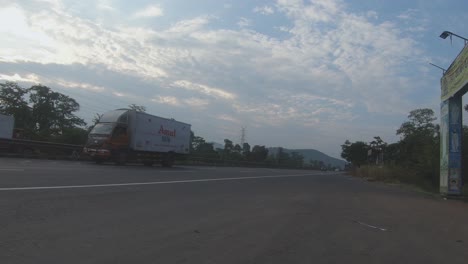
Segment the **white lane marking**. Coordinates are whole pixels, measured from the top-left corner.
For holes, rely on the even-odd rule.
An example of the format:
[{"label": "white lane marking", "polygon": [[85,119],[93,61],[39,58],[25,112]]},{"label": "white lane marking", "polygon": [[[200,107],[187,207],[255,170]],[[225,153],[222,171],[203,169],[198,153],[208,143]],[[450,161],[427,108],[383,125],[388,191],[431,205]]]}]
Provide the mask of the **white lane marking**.
[{"label": "white lane marking", "polygon": [[150,182],[121,183],[109,184],[80,185],[56,186],[51,186],[29,187],[20,187],[0,188],[0,191],[13,191],[36,190],[61,189],[85,188],[108,187],[134,186],[143,185],[154,185],[167,184],[190,183],[199,182],[222,181],[244,180],[255,179],[276,178],[299,177],[319,175],[321,174],[312,174],[303,174],[281,175],[255,176],[251,177],[242,177],[220,178],[209,178],[205,179],[185,180],[168,181]]},{"label": "white lane marking", "polygon": [[197,169],[202,170],[216,170],[219,168],[215,167],[200,167]]},{"label": "white lane marking", "polygon": [[[50,165],[51,167],[47,166],[37,167],[31,167],[17,168],[11,169],[9,168],[5,170],[19,170],[23,171],[28,170],[85,170],[89,168],[90,167],[69,166],[70,167],[62,166],[54,166]],[[92,171],[89,172],[98,171],[116,171],[114,170],[122,171],[123,167],[114,167],[108,166],[110,167],[105,167],[95,168],[94,167]],[[156,172],[189,172],[187,173],[195,172],[195,170],[157,170],[157,168],[153,171]],[[147,172],[149,170],[135,170],[135,172],[139,172],[143,171]],[[127,168],[131,168],[130,165],[129,167],[125,167]],[[1,167],[0,170],[2,170]]]},{"label": "white lane marking", "polygon": [[357,223],[361,225],[369,227],[373,229],[377,229],[381,231],[387,231],[387,229],[375,226],[362,222],[356,220],[352,220],[352,221]]},{"label": "white lane marking", "polygon": [[0,168],[0,171],[24,171],[24,169],[18,168]]}]

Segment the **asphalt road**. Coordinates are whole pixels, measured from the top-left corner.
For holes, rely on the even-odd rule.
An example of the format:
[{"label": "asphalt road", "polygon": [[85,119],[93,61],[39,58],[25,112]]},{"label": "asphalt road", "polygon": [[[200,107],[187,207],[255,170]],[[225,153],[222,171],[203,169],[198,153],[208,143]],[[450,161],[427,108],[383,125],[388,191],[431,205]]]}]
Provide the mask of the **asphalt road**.
[{"label": "asphalt road", "polygon": [[341,174],[309,171],[236,168],[192,167],[177,167],[170,169],[158,167],[98,165],[85,163],[14,159],[0,159],[0,263],[243,263],[468,263],[468,204],[458,201],[448,201],[405,190],[399,187],[367,182]]}]

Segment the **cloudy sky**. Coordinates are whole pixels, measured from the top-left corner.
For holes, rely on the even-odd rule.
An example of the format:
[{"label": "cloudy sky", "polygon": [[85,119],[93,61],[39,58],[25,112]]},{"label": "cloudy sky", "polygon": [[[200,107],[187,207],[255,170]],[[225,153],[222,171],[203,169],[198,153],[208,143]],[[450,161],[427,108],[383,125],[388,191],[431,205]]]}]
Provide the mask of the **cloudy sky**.
[{"label": "cloudy sky", "polygon": [[389,143],[398,140],[395,131],[412,109],[428,107],[439,113],[440,81],[441,71],[427,63],[431,62],[446,68],[464,46],[460,39],[443,40],[438,37],[442,31],[448,30],[468,37],[467,0],[257,0],[151,0],[80,0],[27,0],[8,1],[0,0],[0,81],[16,81],[26,87],[38,82],[75,98],[81,105],[80,116],[89,122],[93,115],[134,103],[146,106],[149,113],[190,123],[195,133],[210,141],[222,142],[225,137],[239,143],[242,126],[246,128],[248,143],[291,148],[314,148],[336,157],[340,156],[340,146],[346,139],[370,141],[373,136],[380,136]]}]

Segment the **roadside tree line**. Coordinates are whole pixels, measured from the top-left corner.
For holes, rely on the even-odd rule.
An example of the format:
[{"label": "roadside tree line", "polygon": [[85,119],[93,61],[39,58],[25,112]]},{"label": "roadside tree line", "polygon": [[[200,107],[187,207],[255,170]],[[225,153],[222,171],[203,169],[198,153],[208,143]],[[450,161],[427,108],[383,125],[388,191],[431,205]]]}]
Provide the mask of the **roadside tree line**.
[{"label": "roadside tree line", "polygon": [[34,140],[74,144],[82,144],[86,138],[86,122],[74,114],[80,109],[79,103],[74,99],[61,93],[56,92],[46,86],[40,85],[34,85],[29,88],[24,88],[13,82],[0,83],[0,113],[6,115],[12,115],[15,119],[15,132],[18,137]]},{"label": "roadside tree line", "polygon": [[[396,135],[400,135],[400,139],[397,143],[388,144],[379,137],[375,137],[371,142],[358,141],[354,142],[347,141],[341,146],[342,150],[341,156],[353,165],[353,171],[356,175],[383,180],[395,180],[432,188],[438,188],[439,182],[440,160],[440,138],[439,125],[435,123],[436,119],[433,109],[417,109],[410,112],[407,119],[396,131]],[[468,144],[464,144],[463,155],[463,163],[468,165]],[[468,143],[468,127],[464,126],[464,141]],[[468,180],[465,172],[463,180]]]},{"label": "roadside tree line", "polygon": [[[57,92],[46,86],[38,84],[25,88],[14,82],[0,83],[0,114],[11,115],[15,117],[15,136],[24,139],[69,144],[82,145],[86,143],[88,133],[99,120],[103,114],[96,113],[89,127],[84,120],[76,115],[80,108],[80,104],[74,99],[61,93]],[[213,143],[207,142],[203,137],[195,136],[192,131],[191,142],[191,158],[206,160],[213,160],[241,164],[253,164],[270,167],[324,169],[332,170],[334,167],[321,161],[312,160],[306,163],[302,154],[295,152],[288,152],[280,147],[270,152],[268,148],[262,145],[256,145],[252,147],[249,143],[239,144],[234,144],[232,140],[225,139],[223,148],[214,149]],[[146,107],[134,104],[127,107],[142,112],[146,112]]]}]

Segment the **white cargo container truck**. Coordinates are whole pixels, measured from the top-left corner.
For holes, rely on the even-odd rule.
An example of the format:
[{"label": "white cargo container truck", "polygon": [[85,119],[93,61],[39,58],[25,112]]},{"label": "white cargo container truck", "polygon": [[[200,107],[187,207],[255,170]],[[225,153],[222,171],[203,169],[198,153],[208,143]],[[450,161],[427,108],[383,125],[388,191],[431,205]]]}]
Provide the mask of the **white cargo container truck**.
[{"label": "white cargo container truck", "polygon": [[3,139],[12,139],[13,137],[14,122],[14,118],[15,117],[11,116],[0,114],[0,138]]},{"label": "white cargo container truck", "polygon": [[189,155],[191,135],[191,125],[171,119],[156,116],[145,113],[127,109],[117,109],[103,114],[99,121],[90,132],[88,137],[88,141],[84,149],[84,153],[91,156],[97,163],[105,161],[113,161],[121,165],[125,164],[128,161],[134,161],[141,162],[149,166],[158,161],[164,166],[171,167],[177,155]]}]

